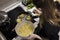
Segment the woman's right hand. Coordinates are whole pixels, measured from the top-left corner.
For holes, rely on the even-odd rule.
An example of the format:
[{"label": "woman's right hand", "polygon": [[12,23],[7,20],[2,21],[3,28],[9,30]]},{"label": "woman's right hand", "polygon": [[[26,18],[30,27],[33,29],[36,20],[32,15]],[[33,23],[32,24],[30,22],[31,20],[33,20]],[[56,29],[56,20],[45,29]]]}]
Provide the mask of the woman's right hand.
[{"label": "woman's right hand", "polygon": [[41,40],[43,39],[39,36],[35,34],[32,34],[26,39],[30,40],[34,40],[36,38],[40,40]]}]

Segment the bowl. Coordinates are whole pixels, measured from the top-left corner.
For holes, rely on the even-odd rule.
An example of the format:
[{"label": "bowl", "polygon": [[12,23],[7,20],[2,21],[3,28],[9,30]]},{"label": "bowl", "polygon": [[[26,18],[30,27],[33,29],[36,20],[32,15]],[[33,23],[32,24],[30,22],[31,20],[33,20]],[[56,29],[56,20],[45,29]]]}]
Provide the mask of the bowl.
[{"label": "bowl", "polygon": [[[32,22],[31,21],[26,21],[26,20],[22,21],[20,23],[17,23],[16,27],[15,27],[15,32],[16,32],[16,34],[21,37],[27,37],[30,35],[34,32],[35,28]],[[20,30],[23,29],[23,32]],[[25,27],[25,28],[22,28],[22,27]],[[24,33],[21,35],[21,33]],[[29,33],[28,35],[26,33]],[[25,25],[25,24],[27,24]],[[28,30],[27,30],[28,29]],[[20,32],[20,33],[19,32]],[[30,32],[30,33],[29,32]],[[25,35],[26,34],[26,35]],[[24,35],[24,36],[23,36]]]}]

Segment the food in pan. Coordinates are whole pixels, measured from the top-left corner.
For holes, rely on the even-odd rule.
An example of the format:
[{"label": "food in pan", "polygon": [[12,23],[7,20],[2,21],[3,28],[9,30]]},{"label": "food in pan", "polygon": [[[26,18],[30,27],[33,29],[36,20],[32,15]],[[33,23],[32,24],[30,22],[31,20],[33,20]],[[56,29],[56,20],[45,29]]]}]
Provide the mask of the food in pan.
[{"label": "food in pan", "polygon": [[33,3],[31,3],[27,6],[28,8],[29,9],[30,9],[34,7]]},{"label": "food in pan", "polygon": [[21,19],[17,19],[16,21],[17,23],[21,22]]},{"label": "food in pan", "polygon": [[26,19],[29,20],[31,20],[31,16],[29,14]]},{"label": "food in pan", "polygon": [[25,15],[23,14],[22,14],[18,16],[16,20],[17,23],[21,22]]},{"label": "food in pan", "polygon": [[24,18],[24,14],[22,14],[17,17],[19,18]]},{"label": "food in pan", "polygon": [[18,26],[21,26],[16,29],[16,33],[20,36],[26,37],[30,35],[32,32],[33,34],[34,26],[32,25],[30,25],[29,21],[28,23],[26,22],[24,23]]}]

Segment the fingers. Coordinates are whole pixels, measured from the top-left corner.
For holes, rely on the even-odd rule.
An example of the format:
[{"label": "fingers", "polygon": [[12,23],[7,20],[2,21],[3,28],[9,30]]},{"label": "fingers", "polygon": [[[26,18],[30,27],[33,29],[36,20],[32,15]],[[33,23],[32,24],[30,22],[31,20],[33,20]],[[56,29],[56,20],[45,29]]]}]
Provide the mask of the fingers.
[{"label": "fingers", "polygon": [[34,9],[33,13],[36,14],[38,14],[39,17],[42,13],[41,9]]},{"label": "fingers", "polygon": [[35,36],[33,37],[40,39],[41,40],[43,39],[39,36],[35,34],[32,34],[32,36]]},{"label": "fingers", "polygon": [[40,40],[41,40],[43,39],[39,36],[35,34],[31,34],[28,38],[28,39],[32,39],[37,38]]},{"label": "fingers", "polygon": [[40,9],[35,9],[38,13],[42,13],[41,9],[39,8]]}]

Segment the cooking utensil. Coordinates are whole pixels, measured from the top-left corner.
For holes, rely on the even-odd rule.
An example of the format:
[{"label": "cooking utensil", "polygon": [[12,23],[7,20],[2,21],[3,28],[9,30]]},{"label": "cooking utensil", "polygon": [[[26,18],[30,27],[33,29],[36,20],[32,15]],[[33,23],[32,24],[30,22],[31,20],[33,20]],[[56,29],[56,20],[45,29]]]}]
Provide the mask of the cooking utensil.
[{"label": "cooking utensil", "polygon": [[5,36],[0,32],[0,40],[6,40]]}]

